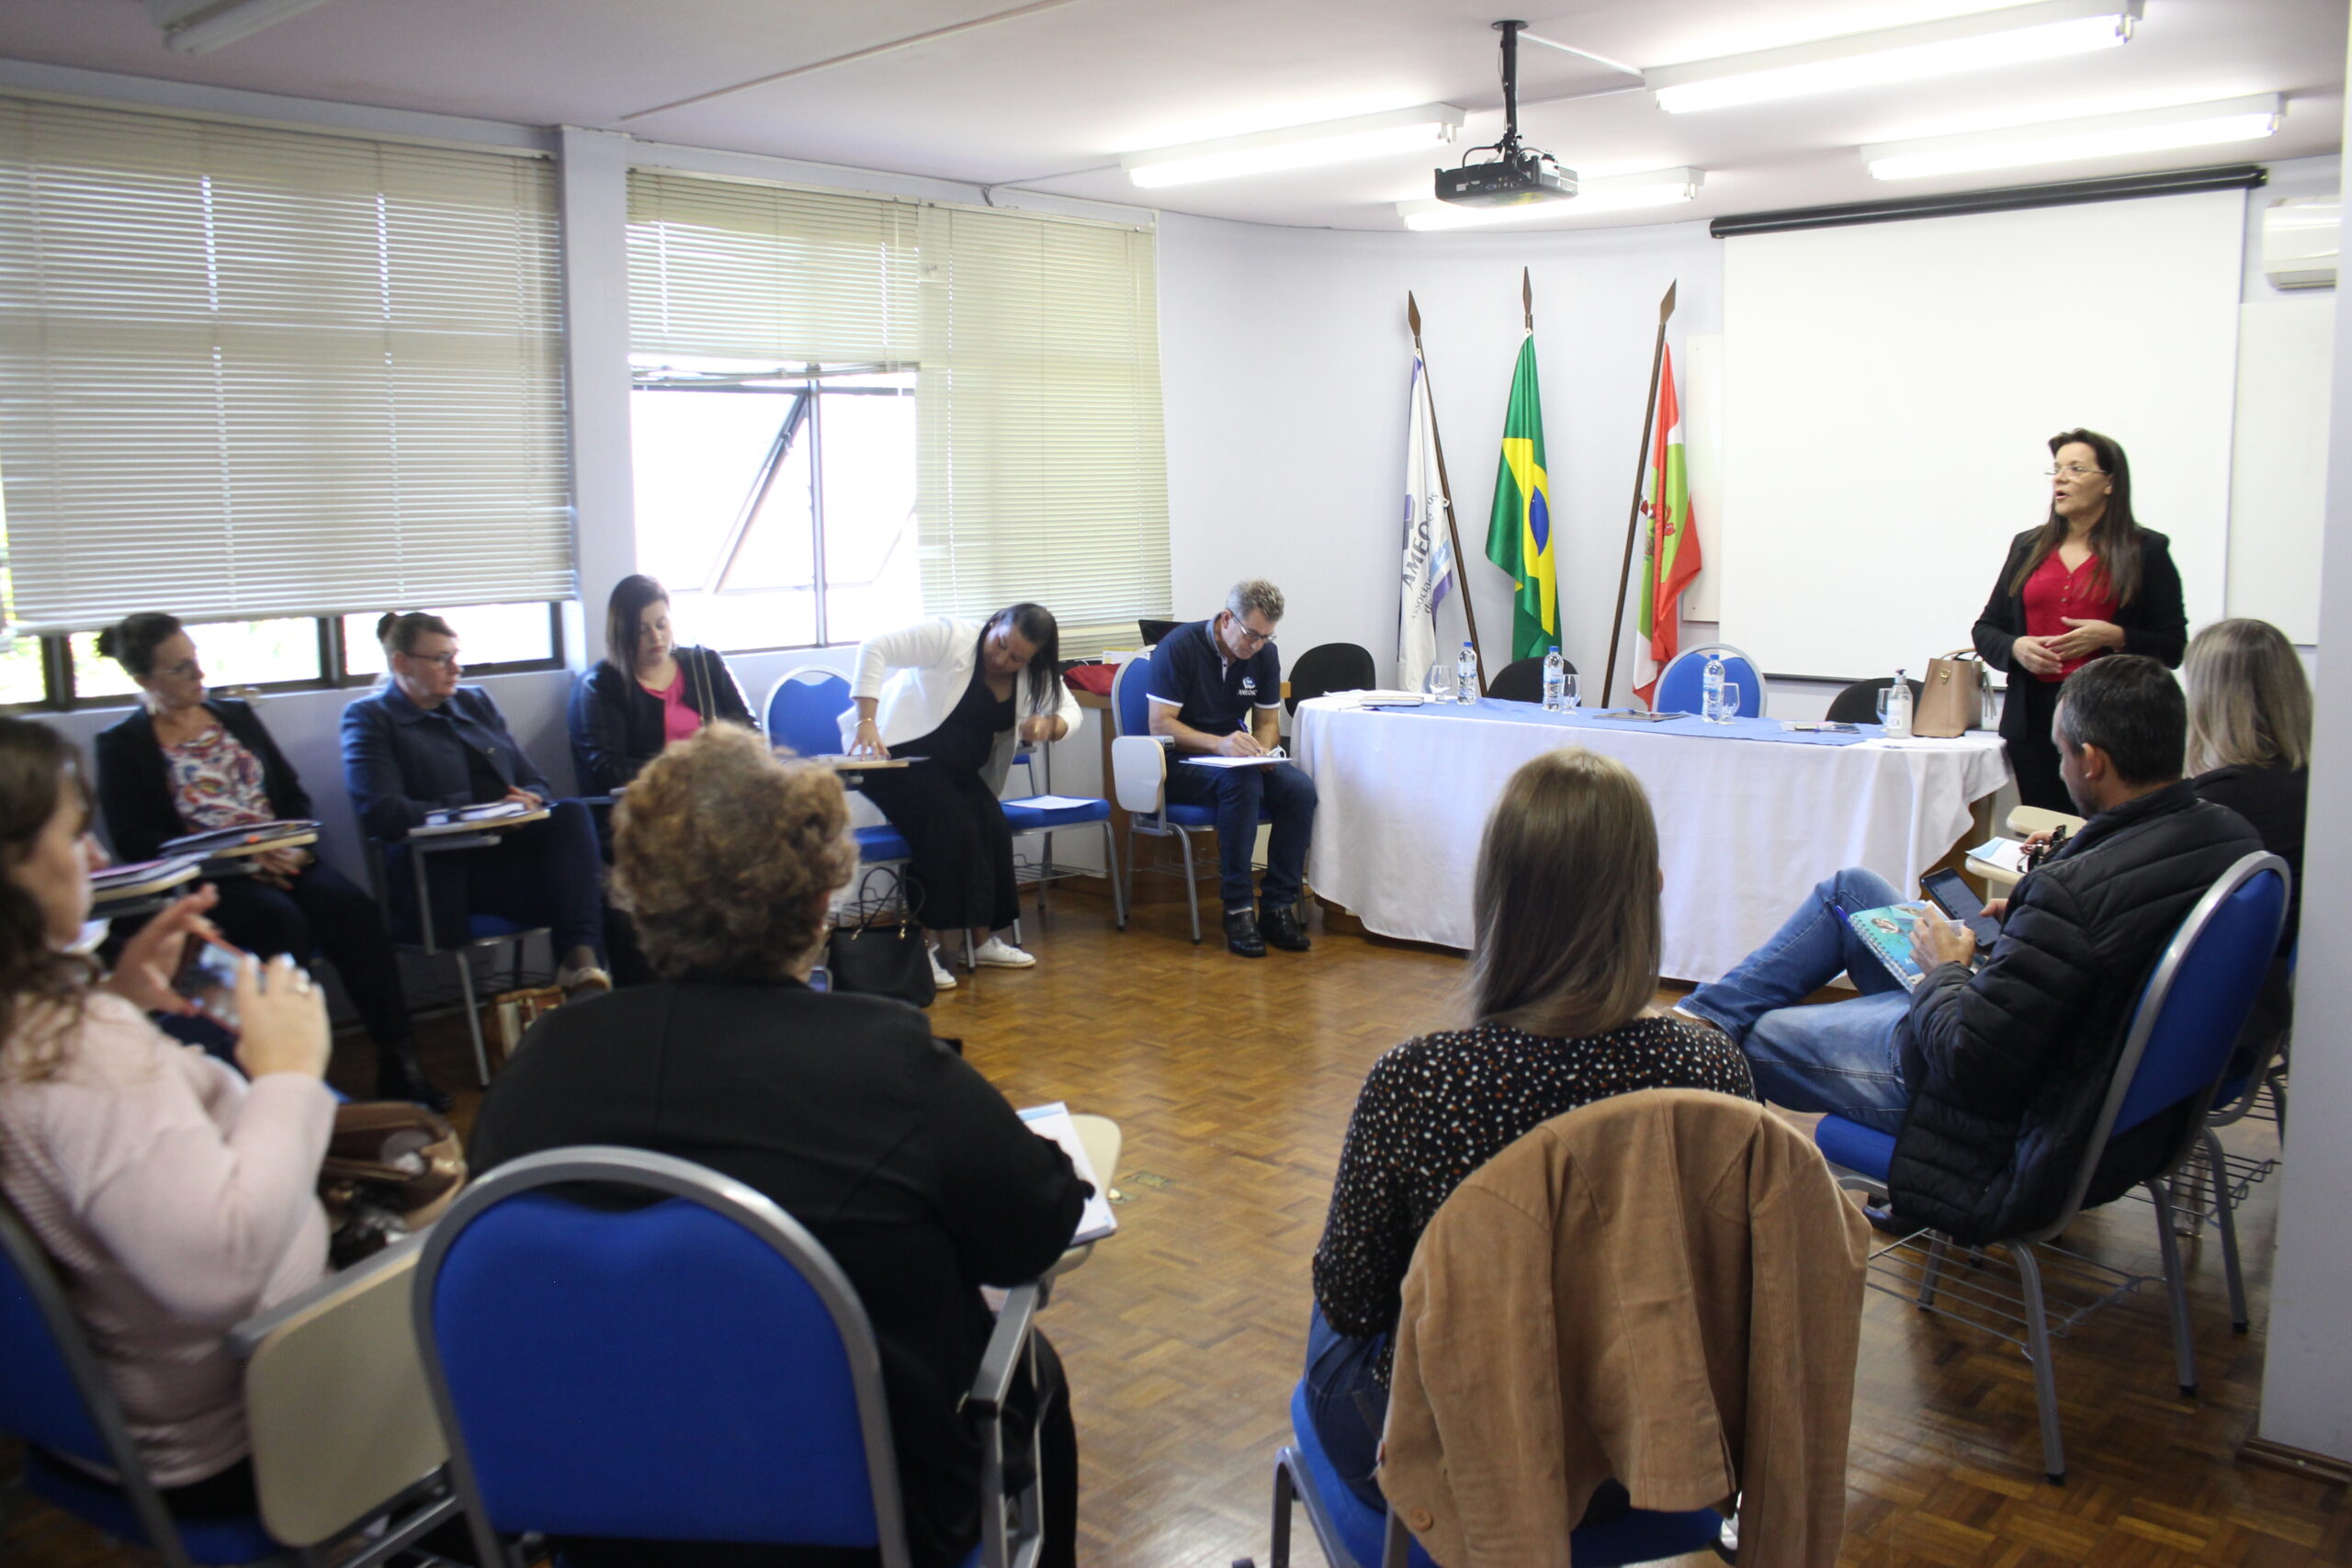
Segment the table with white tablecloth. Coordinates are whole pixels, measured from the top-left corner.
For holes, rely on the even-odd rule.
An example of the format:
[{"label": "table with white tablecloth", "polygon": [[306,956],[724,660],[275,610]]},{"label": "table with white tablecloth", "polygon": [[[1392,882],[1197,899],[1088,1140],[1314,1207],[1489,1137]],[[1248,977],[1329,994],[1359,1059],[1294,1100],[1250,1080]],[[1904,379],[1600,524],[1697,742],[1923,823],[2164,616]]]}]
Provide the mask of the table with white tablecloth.
[{"label": "table with white tablecloth", "polygon": [[1802,733],[1764,718],[1712,726],[1691,716],[1657,723],[1604,718],[1591,712],[1548,713],[1533,705],[1495,701],[1379,711],[1346,694],[1305,701],[1297,711],[1293,755],[1315,780],[1320,800],[1308,867],[1311,887],[1380,934],[1466,949],[1472,941],[1472,881],[1483,826],[1510,775],[1531,757],[1569,744],[1622,760],[1643,782],[1657,820],[1664,877],[1662,974],[1692,982],[1718,978],[1774,931],[1816,881],[1846,866],[1865,866],[1908,891],[1972,827],[1971,803],[1995,792],[2009,776],[1999,737],[1981,731],[1951,740],[1888,739],[1872,726],[1853,736]]}]

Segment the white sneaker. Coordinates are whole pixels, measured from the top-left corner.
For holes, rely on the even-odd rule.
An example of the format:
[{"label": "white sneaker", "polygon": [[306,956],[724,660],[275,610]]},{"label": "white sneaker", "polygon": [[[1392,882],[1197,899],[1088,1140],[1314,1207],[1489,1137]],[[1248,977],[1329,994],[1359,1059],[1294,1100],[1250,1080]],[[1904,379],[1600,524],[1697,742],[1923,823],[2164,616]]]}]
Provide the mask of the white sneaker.
[{"label": "white sneaker", "polygon": [[1034,966],[1037,961],[1035,956],[1014,946],[997,936],[993,935],[974,953],[974,961],[977,964],[994,967],[1023,968]]},{"label": "white sneaker", "polygon": [[955,989],[958,983],[953,973],[943,964],[938,944],[929,944],[927,951],[936,990]]}]

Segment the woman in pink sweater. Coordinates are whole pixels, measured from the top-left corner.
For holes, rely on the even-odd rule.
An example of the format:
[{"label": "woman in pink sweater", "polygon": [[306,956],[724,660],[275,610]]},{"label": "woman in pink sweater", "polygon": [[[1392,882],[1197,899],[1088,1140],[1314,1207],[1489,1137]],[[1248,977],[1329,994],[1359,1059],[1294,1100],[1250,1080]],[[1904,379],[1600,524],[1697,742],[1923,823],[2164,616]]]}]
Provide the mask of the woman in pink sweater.
[{"label": "woman in pink sweater", "polygon": [[324,1277],[328,1234],[314,1187],[333,1122],[324,999],[290,959],[244,962],[236,984],[245,1077],[158,1032],[147,1014],[188,1010],[170,985],[189,937],[209,934],[209,887],[177,901],[130,941],[111,976],[73,951],[90,910],[89,871],[105,858],[89,833],[89,794],[71,746],[39,724],[0,717],[0,1192],[45,1247],[110,1377],[149,1472],[175,1513],[193,1518],[251,1512],[254,1504],[238,1371],[222,1341],[228,1327]]}]

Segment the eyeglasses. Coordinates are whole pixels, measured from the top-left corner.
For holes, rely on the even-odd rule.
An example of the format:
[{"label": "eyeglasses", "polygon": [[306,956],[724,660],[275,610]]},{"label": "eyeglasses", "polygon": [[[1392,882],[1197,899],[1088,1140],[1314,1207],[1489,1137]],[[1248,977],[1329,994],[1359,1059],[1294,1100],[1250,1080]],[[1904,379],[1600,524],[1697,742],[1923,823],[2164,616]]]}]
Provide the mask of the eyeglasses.
[{"label": "eyeglasses", "polygon": [[1258,647],[1274,643],[1275,633],[1259,633],[1238,620],[1233,624],[1237,641],[1245,646]]},{"label": "eyeglasses", "polygon": [[445,653],[432,654],[406,653],[401,656],[420,661],[455,669],[460,662],[458,651],[452,650]]},{"label": "eyeglasses", "polygon": [[170,678],[184,678],[195,675],[199,672],[199,666],[197,659],[191,658],[163,670],[160,673]]},{"label": "eyeglasses", "polygon": [[2044,470],[2044,477],[2049,478],[2067,477],[2073,479],[2081,479],[2097,475],[2104,475],[2108,471],[2075,464],[2067,464],[2053,467]]}]

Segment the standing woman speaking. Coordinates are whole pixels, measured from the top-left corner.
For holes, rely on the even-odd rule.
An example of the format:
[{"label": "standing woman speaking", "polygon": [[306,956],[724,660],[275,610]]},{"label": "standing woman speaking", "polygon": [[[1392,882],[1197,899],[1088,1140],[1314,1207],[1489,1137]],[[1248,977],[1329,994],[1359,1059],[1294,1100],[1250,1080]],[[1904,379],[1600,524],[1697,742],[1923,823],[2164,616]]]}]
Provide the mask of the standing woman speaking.
[{"label": "standing woman speaking", "polygon": [[2051,437],[2052,506],[2045,524],[2018,536],[1973,633],[1974,648],[1989,665],[2010,674],[2000,726],[2023,805],[2062,811],[2075,809],[2062,780],[2051,727],[2064,680],[2089,660],[2112,650],[2154,657],[2171,668],[2180,665],[2188,636],[2181,586],[2165,536],[2137,525],[2132,508],[2128,458],[2118,442],[2096,432],[2077,428]]}]

